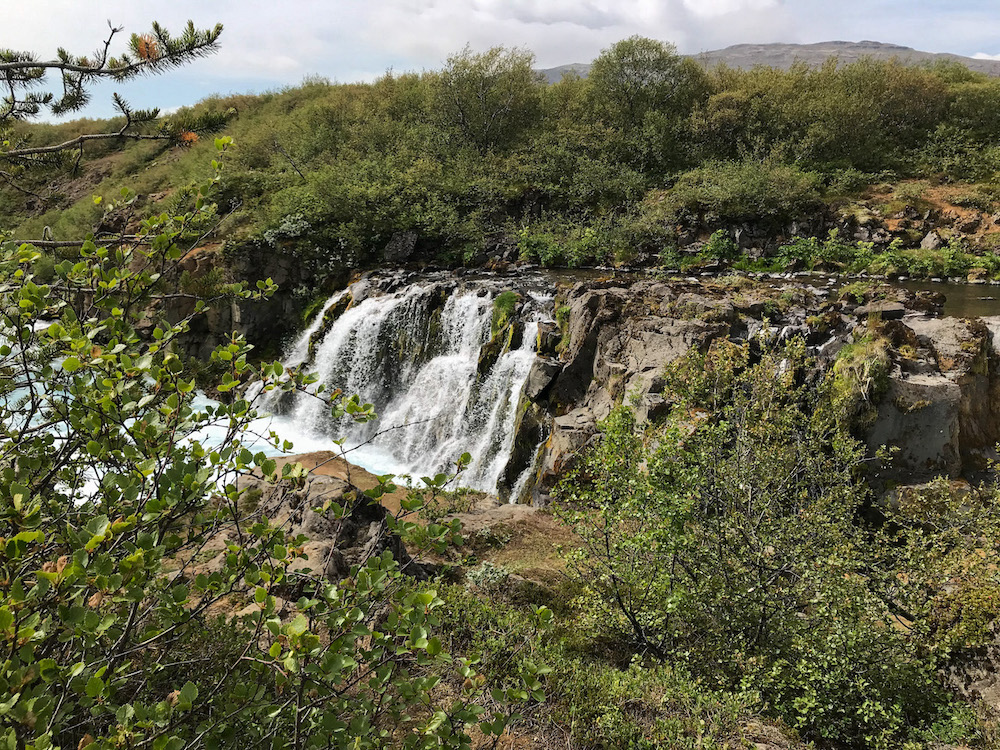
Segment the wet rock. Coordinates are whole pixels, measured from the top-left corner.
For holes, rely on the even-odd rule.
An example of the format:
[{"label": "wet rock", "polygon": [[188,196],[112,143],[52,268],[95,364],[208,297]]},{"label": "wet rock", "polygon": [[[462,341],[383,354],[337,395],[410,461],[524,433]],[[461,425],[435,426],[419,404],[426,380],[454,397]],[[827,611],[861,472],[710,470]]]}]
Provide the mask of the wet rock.
[{"label": "wet rock", "polygon": [[555,357],[557,354],[557,349],[563,335],[554,321],[541,321],[538,325],[536,348],[536,352],[543,357]]},{"label": "wet rock", "polygon": [[552,431],[544,447],[542,460],[532,493],[534,505],[545,505],[549,502],[552,491],[559,480],[576,462],[585,450],[591,445],[597,434],[596,419],[592,410],[584,406],[553,420]]},{"label": "wet rock", "polygon": [[524,394],[530,401],[537,401],[543,397],[562,369],[562,364],[555,360],[537,357],[532,364],[524,386]]},{"label": "wet rock", "polygon": [[943,309],[946,299],[945,295],[939,292],[925,291],[919,291],[914,296],[907,304],[909,308],[917,312],[921,312],[929,314],[940,315]]},{"label": "wet rock", "polygon": [[551,422],[545,410],[538,404],[529,401],[526,395],[522,394],[518,407],[518,417],[515,424],[513,442],[510,457],[501,476],[498,489],[499,499],[503,503],[531,502],[530,489],[527,485],[526,472],[536,473],[544,445],[552,430]]},{"label": "wet rock", "polygon": [[477,371],[480,377],[484,376],[491,370],[502,355],[507,352],[518,347],[523,331],[523,322],[515,320],[500,330],[482,347],[477,365]]}]

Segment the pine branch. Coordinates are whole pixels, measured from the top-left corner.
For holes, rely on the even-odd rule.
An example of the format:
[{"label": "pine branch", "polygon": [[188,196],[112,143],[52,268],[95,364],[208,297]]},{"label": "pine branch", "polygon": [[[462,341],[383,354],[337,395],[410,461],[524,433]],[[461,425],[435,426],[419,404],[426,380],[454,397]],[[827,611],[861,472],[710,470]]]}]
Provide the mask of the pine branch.
[{"label": "pine branch", "polygon": [[[129,51],[115,58],[109,54],[112,41],[123,28],[110,26],[110,33],[99,50],[90,58],[73,56],[64,49],[58,49],[56,59],[40,61],[31,53],[0,49],[0,81],[7,86],[8,94],[0,111],[0,125],[11,119],[26,119],[36,115],[45,105],[56,115],[79,110],[90,100],[86,86],[99,78],[122,81],[142,75],[160,73],[216,51],[222,30],[222,24],[206,30],[198,30],[190,20],[183,33],[175,38],[155,21],[150,33],[130,36]],[[57,71],[61,74],[62,96],[57,100],[52,93],[40,94],[26,90],[43,82],[48,71]]]}]

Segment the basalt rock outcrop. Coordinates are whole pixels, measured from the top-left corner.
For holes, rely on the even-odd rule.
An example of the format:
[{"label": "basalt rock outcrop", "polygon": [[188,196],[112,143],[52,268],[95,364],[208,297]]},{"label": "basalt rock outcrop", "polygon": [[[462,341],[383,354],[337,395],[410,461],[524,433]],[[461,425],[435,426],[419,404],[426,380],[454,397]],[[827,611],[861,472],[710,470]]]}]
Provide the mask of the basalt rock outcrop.
[{"label": "basalt rock outcrop", "polygon": [[903,319],[898,329],[904,342],[894,349],[894,365],[884,397],[878,407],[878,416],[868,433],[869,447],[885,445],[898,451],[892,464],[900,473],[909,470],[917,477],[939,474],[955,477],[966,471],[984,468],[1000,436],[1000,381],[998,377],[997,344],[990,326],[998,328],[996,319],[935,318],[914,314]]},{"label": "basalt rock outcrop", "polygon": [[[308,474],[301,487],[287,479],[272,483],[254,476],[243,476],[240,481],[240,489],[260,492],[257,509],[261,514],[293,535],[303,534],[310,539],[303,549],[308,558],[292,562],[291,571],[308,568],[331,579],[345,578],[352,568],[388,551],[404,571],[418,578],[427,577],[424,568],[409,556],[399,536],[392,532],[387,521],[388,511],[383,504],[371,500],[359,489],[341,478]],[[346,507],[346,513],[337,519],[332,512],[317,512],[328,502]]]},{"label": "basalt rock outcrop", "polygon": [[551,359],[539,364],[538,384],[524,394],[527,428],[515,440],[525,444],[543,434],[546,439],[537,453],[533,481],[520,500],[546,504],[557,481],[596,437],[598,424],[618,402],[632,403],[639,423],[664,417],[671,406],[663,394],[663,369],[693,348],[706,349],[713,340],[778,341],[801,335],[820,368],[831,367],[844,347],[876,336],[886,341],[889,364],[883,381],[871,386],[863,434],[873,458],[884,447],[890,449],[883,461],[874,461],[876,479],[890,484],[920,481],[939,475],[957,477],[985,468],[1000,437],[1000,318],[966,319],[941,317],[942,295],[874,285],[860,296],[839,294],[833,282],[804,278],[764,282],[692,279],[666,282],[624,279],[576,283],[560,300],[563,321],[557,373]]},{"label": "basalt rock outcrop", "polygon": [[834,277],[804,274],[751,278],[737,276],[657,279],[635,273],[603,278],[592,272],[568,273],[524,269],[507,273],[389,273],[368,275],[331,299],[285,357],[292,366],[317,369],[327,385],[358,393],[379,412],[379,422],[356,425],[329,422],[325,411],[307,399],[271,405],[302,426],[361,445],[372,441],[418,477],[445,471],[464,450],[474,457],[464,476],[470,486],[499,496],[502,501],[547,503],[557,482],[597,435],[598,425],[618,403],[630,403],[640,424],[665,418],[673,406],[663,378],[665,368],[693,349],[705,350],[716,340],[751,343],[751,349],[800,337],[820,369],[832,367],[843,357],[861,357],[874,337],[882,358],[876,382],[865,384],[857,433],[869,446],[876,480],[893,484],[967,475],[987,467],[1000,433],[1000,316],[969,319],[943,317],[944,295],[872,282],[848,284]]}]

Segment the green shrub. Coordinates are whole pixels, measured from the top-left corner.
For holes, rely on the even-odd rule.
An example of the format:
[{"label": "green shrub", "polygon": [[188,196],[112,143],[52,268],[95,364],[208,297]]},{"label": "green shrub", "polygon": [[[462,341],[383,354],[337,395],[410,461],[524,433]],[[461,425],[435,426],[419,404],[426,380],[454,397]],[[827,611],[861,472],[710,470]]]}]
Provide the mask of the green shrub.
[{"label": "green shrub", "polygon": [[820,205],[818,175],[779,163],[746,161],[710,163],[682,174],[671,188],[662,194],[662,199],[649,207],[646,220],[672,223],[697,218],[707,222],[728,224],[750,222],[777,227],[817,209]]},{"label": "green shrub", "polygon": [[[854,747],[893,748],[939,725],[956,724],[973,740],[981,731],[940,685],[937,675],[958,632],[998,618],[999,608],[951,610],[965,624],[938,628],[945,571],[963,570],[977,544],[1000,549],[1000,531],[991,515],[995,497],[971,509],[963,527],[972,536],[950,535],[941,548],[921,543],[919,528],[934,516],[949,529],[959,503],[919,519],[896,514],[887,526],[868,524],[863,513],[869,493],[859,474],[865,450],[848,435],[848,419],[861,403],[874,399],[889,364],[883,341],[860,341],[835,364],[830,385],[813,381],[801,339],[752,356],[749,346],[722,342],[705,353],[692,353],[667,369],[665,395],[677,404],[666,424],[639,432],[628,409],[617,408],[603,425],[602,439],[560,489],[560,512],[583,539],[567,559],[582,590],[577,601],[587,628],[668,664],[680,664],[713,689],[755,694],[765,709],[813,739]],[[990,579],[981,569],[977,586]]]}]

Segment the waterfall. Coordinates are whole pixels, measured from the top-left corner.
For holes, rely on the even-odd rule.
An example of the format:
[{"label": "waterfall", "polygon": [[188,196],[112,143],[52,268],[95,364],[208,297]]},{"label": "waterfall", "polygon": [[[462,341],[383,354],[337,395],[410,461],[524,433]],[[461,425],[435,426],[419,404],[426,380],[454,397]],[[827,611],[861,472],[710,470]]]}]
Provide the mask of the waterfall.
[{"label": "waterfall", "polygon": [[[448,471],[463,452],[471,453],[472,461],[459,481],[463,486],[495,493],[511,455],[522,389],[534,360],[538,321],[546,316],[553,297],[532,292],[524,296],[515,325],[522,336],[492,361],[480,361],[490,340],[494,297],[503,287],[485,283],[459,286],[417,282],[391,292],[369,296],[352,305],[322,334],[323,314],[343,297],[331,298],[309,329],[299,336],[286,355],[285,361],[317,373],[321,382],[374,404],[379,419],[363,425],[345,419],[334,423],[322,402],[302,393],[284,407],[283,421],[309,436],[312,444],[317,436],[340,440],[349,460],[379,474],[426,476]],[[310,341],[314,341],[312,358],[309,362]]]},{"label": "waterfall", "polygon": [[346,297],[349,290],[344,290],[331,296],[316,314],[312,322],[297,338],[283,358],[283,362],[286,367],[297,367],[306,362],[309,356],[309,349],[312,338],[320,329],[324,322],[326,313],[335,305]]}]

